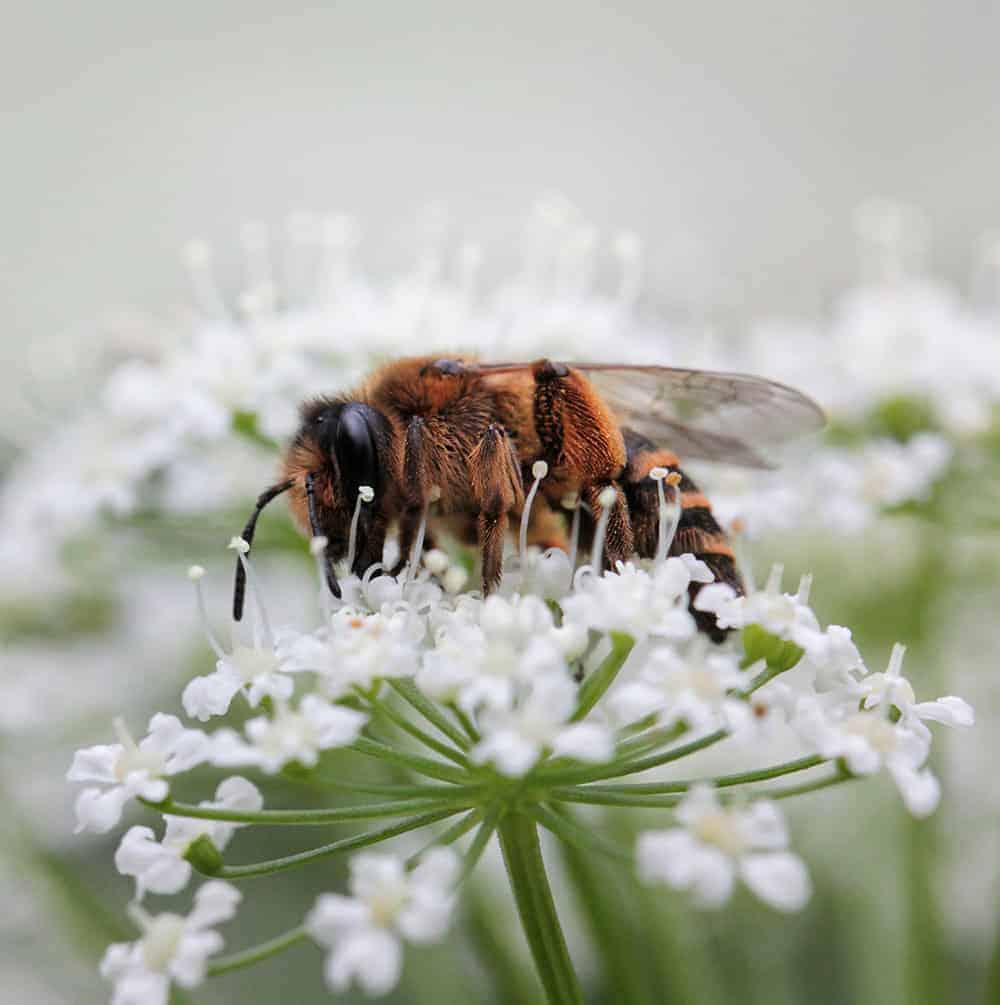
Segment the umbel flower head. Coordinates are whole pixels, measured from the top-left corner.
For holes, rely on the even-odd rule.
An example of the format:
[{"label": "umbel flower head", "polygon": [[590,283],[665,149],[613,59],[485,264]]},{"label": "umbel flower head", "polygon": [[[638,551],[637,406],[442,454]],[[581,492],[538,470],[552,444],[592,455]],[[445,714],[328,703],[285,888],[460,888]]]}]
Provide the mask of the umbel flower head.
[{"label": "umbel flower head", "polygon": [[[404,944],[444,938],[462,884],[496,836],[540,973],[556,965],[571,974],[550,896],[538,842],[539,826],[579,852],[630,862],[641,880],[687,894],[700,906],[721,908],[739,880],[767,905],[787,913],[803,907],[811,889],[805,864],[793,851],[778,801],[887,769],[912,814],[925,816],[937,803],[939,785],[927,765],[932,723],[971,726],[973,710],[957,696],[920,702],[902,671],[902,647],[895,648],[885,673],[869,673],[846,627],[822,625],[809,605],[810,579],[785,594],[777,566],[764,589],[739,598],[690,555],[656,557],[603,571],[597,559],[567,577],[559,591],[530,592],[540,560],[524,552],[514,572],[518,587],[487,598],[445,587],[452,561],[439,553],[400,574],[343,578],[342,598],[331,597],[320,574],[319,626],[271,628],[263,586],[250,562],[243,564],[255,605],[253,653],[238,672],[221,665],[200,685],[217,700],[183,702],[196,717],[211,724],[240,696],[256,711],[243,727],[186,728],[173,715],[154,715],[148,737],[135,744],[119,722],[120,743],[81,750],[70,768],[70,780],[96,783],[77,800],[81,825],[104,831],[116,825],[130,798],[167,819],[161,839],[146,825],[132,826],[120,844],[115,862],[142,896],[181,892],[195,871],[232,883],[350,853],[348,893],[324,892],[299,927],[230,957],[207,961],[222,944],[209,925],[231,915],[236,900],[226,883],[206,883],[189,918],[132,911],[143,932],[139,942],[110,949],[103,970],[116,984],[116,1002],[135,1002],[136,987],[162,997],[171,979],[190,987],[208,974],[258,962],[309,935],[327,950],[325,980],[335,992],[355,984],[372,996],[389,992],[401,978]],[[333,749],[411,775],[354,787],[370,799],[305,809],[266,807],[251,780],[225,776],[212,798],[193,805],[172,798],[169,781],[199,764],[324,785],[324,759]],[[760,732],[760,715],[803,748],[803,756],[780,764],[687,782],[660,781],[654,770],[714,745],[728,745],[736,758]],[[371,821],[372,828],[270,862],[229,862],[241,827],[338,823]],[[576,804],[638,807],[660,815],[630,846],[577,818]],[[406,858],[371,848],[417,829],[432,834],[423,851]],[[717,645],[698,632],[688,607],[693,592],[695,609],[714,614],[729,636]],[[222,665],[231,658],[222,652],[205,618],[205,632]],[[341,767],[334,792],[352,788]],[[197,604],[205,611],[196,573]]]}]

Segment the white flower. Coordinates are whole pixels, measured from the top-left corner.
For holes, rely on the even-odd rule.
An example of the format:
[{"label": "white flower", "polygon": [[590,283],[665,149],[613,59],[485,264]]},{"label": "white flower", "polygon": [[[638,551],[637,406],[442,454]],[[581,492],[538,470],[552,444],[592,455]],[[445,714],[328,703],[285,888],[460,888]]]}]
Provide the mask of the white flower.
[{"label": "white flower", "polygon": [[131,912],[143,930],[142,939],[132,943],[117,943],[109,946],[100,964],[100,975],[115,984],[111,1005],[167,1005],[170,983],[176,983],[187,990],[197,986],[205,979],[208,957],[222,950],[224,941],[212,926],[231,919],[242,896],[232,885],[213,879],[202,885],[196,893],[192,911],[185,917],[170,913],[149,916],[136,906]]},{"label": "white flower", "polygon": [[801,909],[809,899],[811,886],[804,864],[797,856],[788,851],[788,837],[783,818],[773,802],[760,800],[743,809],[721,807],[711,786],[698,785],[692,788],[675,812],[683,827],[640,833],[636,850],[639,876],[646,882],[663,882],[676,889],[691,891],[696,904],[705,907],[720,907],[730,896],[737,876],[762,900],[779,910],[789,912]]},{"label": "white flower", "polygon": [[[123,837],[115,856],[115,865],[121,874],[134,877],[136,881],[136,900],[141,900],[146,891],[158,894],[178,893],[190,879],[192,868],[185,856],[191,844],[202,836],[207,837],[218,851],[222,851],[241,824],[237,823],[168,816],[162,841],[157,841],[151,827],[139,826],[131,827]],[[218,785],[214,800],[200,802],[199,806],[220,809],[258,811],[264,802],[256,786],[242,777],[232,776]]]},{"label": "white flower", "polygon": [[547,673],[565,673],[568,660],[580,654],[587,638],[574,631],[555,628],[550,610],[540,598],[528,595],[511,598],[492,595],[482,602],[466,602],[442,622],[438,630],[434,648],[424,654],[416,682],[423,691],[436,700],[456,702],[471,714],[480,708],[506,709],[511,707],[519,686]]},{"label": "white flower", "polygon": [[88,830],[100,833],[107,832],[119,822],[125,802],[137,796],[157,803],[166,798],[169,790],[166,777],[189,770],[209,758],[210,740],[202,731],[185,728],[175,716],[156,714],[150,719],[147,736],[136,745],[121,720],[114,721],[122,742],[106,745],[99,745],[77,751],[67,775],[68,781],[100,783],[102,787],[88,787],[81,792],[76,801],[77,831]]},{"label": "white flower", "polygon": [[273,718],[263,716],[248,721],[244,728],[248,743],[232,730],[224,729],[213,734],[211,758],[214,764],[224,767],[254,765],[273,775],[290,762],[297,762],[310,767],[316,765],[320,751],[349,745],[357,739],[368,718],[361,712],[332,703],[317,695],[310,694],[303,697],[296,710],[283,703],[276,703]]},{"label": "white flower", "polygon": [[407,872],[401,859],[393,855],[364,852],[351,859],[349,886],[352,896],[321,894],[305,922],[309,934],[329,951],[325,965],[326,982],[332,991],[345,991],[355,982],[369,995],[385,995],[398,983],[402,962],[402,942],[427,943],[440,939],[447,929],[454,905],[453,887],[459,875],[460,861],[454,852],[446,848],[435,848],[428,852],[411,872]]},{"label": "white flower", "polygon": [[291,697],[294,686],[292,680],[280,672],[279,660],[272,645],[248,646],[237,643],[231,651],[218,659],[215,672],[195,678],[188,683],[182,694],[182,702],[187,715],[204,722],[213,716],[223,715],[228,711],[233,698],[239,692],[244,692],[251,707],[257,707],[264,696],[277,700],[285,700]]},{"label": "white flower", "polygon": [[685,555],[656,563],[649,572],[630,562],[619,564],[616,572],[606,572],[601,576],[577,572],[575,591],[561,601],[566,620],[606,632],[617,631],[628,634],[638,641],[650,636],[674,640],[690,639],[697,629],[688,609],[688,587],[693,582],[711,582],[712,574],[703,563]]},{"label": "white flower", "polygon": [[695,609],[715,613],[718,627],[741,629],[750,625],[758,625],[772,635],[793,642],[808,653],[824,656],[828,643],[811,608],[807,605],[810,577],[804,577],[796,595],[781,593],[782,566],[774,565],[765,588],[740,597],[726,584],[710,584],[699,591],[694,602]]},{"label": "white flower", "polygon": [[279,645],[282,667],[290,671],[313,671],[320,675],[324,693],[334,700],[358,687],[368,692],[380,679],[413,675],[419,662],[419,645],[426,631],[424,619],[405,606],[393,611],[387,609],[372,614],[345,606],[332,614],[327,628],[311,634],[289,634]]},{"label": "white flower", "polygon": [[858,711],[845,704],[829,706],[817,698],[802,698],[791,724],[823,757],[842,758],[851,772],[858,775],[873,774],[884,766],[894,780],[907,808],[912,815],[924,818],[936,809],[940,796],[939,783],[929,768],[924,767],[929,752],[930,736],[926,727],[917,730],[905,718],[894,724],[880,711]]},{"label": "white flower", "polygon": [[499,772],[510,777],[523,776],[534,766],[545,750],[586,762],[602,762],[610,759],[614,749],[614,736],[609,728],[595,722],[568,722],[577,705],[578,688],[565,673],[545,673],[534,679],[511,708],[488,707],[480,714],[479,723],[484,738],[472,749],[472,759],[478,763],[493,763]]},{"label": "white flower", "polygon": [[746,701],[732,695],[733,691],[746,687],[752,675],[740,669],[738,657],[733,653],[717,649],[702,637],[694,640],[684,654],[665,646],[654,648],[643,664],[636,679],[613,690],[608,703],[621,722],[630,723],[655,713],[659,725],[669,727],[681,721],[698,733],[723,727],[735,731],[747,724],[751,713]]},{"label": "white flower", "polygon": [[901,674],[905,646],[897,644],[893,649],[887,669],[884,673],[872,673],[860,682],[859,689],[863,696],[863,708],[868,709],[879,707],[886,701],[898,708],[908,726],[919,732],[927,730],[922,721],[927,720],[951,726],[972,726],[975,721],[974,711],[968,703],[956,696],[946,696],[930,702],[917,702],[912,683]]}]

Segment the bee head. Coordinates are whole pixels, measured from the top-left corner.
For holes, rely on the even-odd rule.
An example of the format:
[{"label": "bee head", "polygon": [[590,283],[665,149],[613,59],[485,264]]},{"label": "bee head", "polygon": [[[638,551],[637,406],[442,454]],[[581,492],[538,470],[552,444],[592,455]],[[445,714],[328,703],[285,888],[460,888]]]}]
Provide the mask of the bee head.
[{"label": "bee head", "polygon": [[[348,555],[352,531],[352,520],[362,485],[374,490],[374,501],[360,507],[355,529],[353,572],[361,574],[372,560],[367,547],[385,483],[391,433],[389,423],[381,412],[360,402],[319,399],[304,403],[301,412],[302,423],[284,458],[284,481],[262,494],[242,536],[250,544],[260,509],[282,492],[292,488],[289,498],[293,515],[312,536],[326,538],[324,557],[326,579],[333,594],[339,598],[341,592],[334,569],[334,562]],[[241,620],[246,578],[242,565],[237,564],[233,611],[235,620]]]}]

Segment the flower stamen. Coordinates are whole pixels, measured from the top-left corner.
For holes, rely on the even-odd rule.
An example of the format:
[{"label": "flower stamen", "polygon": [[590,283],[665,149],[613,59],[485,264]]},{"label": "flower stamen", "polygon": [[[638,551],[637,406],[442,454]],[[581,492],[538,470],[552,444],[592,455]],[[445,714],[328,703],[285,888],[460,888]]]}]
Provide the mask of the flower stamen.
[{"label": "flower stamen", "polygon": [[537,460],[532,466],[532,473],[534,480],[528,493],[520,519],[519,536],[519,552],[522,571],[527,567],[527,538],[532,504],[537,493],[540,483],[548,473],[548,464],[543,460]]}]

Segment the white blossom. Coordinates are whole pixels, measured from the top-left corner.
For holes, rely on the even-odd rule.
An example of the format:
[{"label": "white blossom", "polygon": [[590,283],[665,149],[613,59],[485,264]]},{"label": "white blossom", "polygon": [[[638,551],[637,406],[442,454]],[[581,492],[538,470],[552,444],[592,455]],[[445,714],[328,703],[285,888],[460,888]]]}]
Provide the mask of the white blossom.
[{"label": "white blossom", "polygon": [[228,728],[212,734],[211,760],[214,764],[225,767],[236,766],[256,766],[273,775],[288,763],[296,762],[310,767],[316,765],[321,751],[350,745],[357,739],[368,717],[363,713],[331,702],[318,695],[306,694],[295,709],[284,703],[277,703],[272,717],[262,716],[249,720],[244,727],[246,740]]},{"label": "white blossom", "polygon": [[189,770],[208,759],[210,747],[209,738],[201,731],[185,728],[175,716],[158,713],[150,719],[147,736],[136,745],[120,719],[114,722],[121,739],[119,743],[95,746],[77,751],[67,775],[68,781],[100,783],[82,790],[76,800],[77,831],[86,830],[104,834],[119,822],[124,805],[132,798],[139,797],[156,802],[164,800],[170,792],[166,777]]},{"label": "white blossom", "polygon": [[258,707],[262,698],[268,697],[274,700],[285,700],[291,697],[295,686],[291,678],[280,672],[281,666],[274,648],[268,645],[245,645],[237,643],[232,650],[217,660],[215,672],[194,678],[186,686],[182,694],[182,702],[188,715],[203,722],[214,716],[224,715],[228,710],[235,695],[241,691],[245,694],[251,707]]},{"label": "white blossom", "polygon": [[508,709],[512,706],[518,687],[540,676],[565,672],[569,660],[581,654],[586,643],[586,636],[570,628],[556,628],[550,610],[540,598],[528,595],[511,598],[493,595],[480,603],[464,605],[440,622],[433,647],[424,654],[416,682],[430,697],[444,701],[455,701],[470,714],[480,708]]},{"label": "white blossom", "polygon": [[512,777],[524,776],[534,765],[545,751],[587,762],[602,762],[610,759],[614,750],[614,735],[611,729],[597,722],[583,721],[573,723],[569,721],[576,708],[579,689],[565,673],[551,672],[536,677],[521,693],[511,707],[488,707],[483,710],[478,721],[484,738],[472,750],[472,759],[478,763],[492,763],[500,773]]},{"label": "white blossom", "polygon": [[746,726],[751,714],[747,702],[733,694],[748,685],[753,673],[742,670],[736,654],[713,646],[703,638],[697,638],[683,652],[667,646],[654,647],[643,663],[636,678],[613,690],[609,697],[610,707],[620,721],[627,724],[655,713],[658,724],[667,727],[683,722],[697,734],[724,727],[734,732]]},{"label": "white blossom", "polygon": [[144,932],[137,942],[112,944],[107,950],[100,964],[101,976],[115,984],[111,1005],[166,1005],[171,982],[185,989],[195,988],[205,980],[208,957],[219,952],[224,946],[223,939],[213,927],[234,917],[241,895],[232,885],[213,879],[203,884],[196,893],[192,910],[186,917],[170,913],[151,916],[135,907],[132,913]]},{"label": "white blossom", "polygon": [[[236,829],[244,825],[238,823],[182,817],[167,815],[165,831],[161,840],[157,841],[151,827],[133,826],[124,835],[115,856],[115,866],[121,874],[134,877],[136,881],[136,900],[141,900],[146,891],[158,894],[176,894],[188,884],[193,866],[184,858],[192,843],[204,835],[219,852],[225,848]],[[239,776],[231,776],[218,785],[214,800],[201,801],[198,806],[215,809],[257,811],[262,807],[263,801],[258,789],[249,781]]]},{"label": "white blossom", "polygon": [[692,638],[697,628],[688,610],[688,587],[693,582],[710,583],[714,577],[706,565],[686,554],[657,563],[648,571],[631,562],[619,564],[616,571],[601,575],[577,573],[575,591],[561,601],[561,606],[568,621],[597,630],[624,632],[639,640],[649,636],[676,641]]},{"label": "white blossom", "polygon": [[764,800],[755,801],[745,808],[727,808],[720,805],[711,786],[700,785],[692,788],[674,814],[682,827],[640,833],[636,848],[639,875],[645,882],[662,882],[676,889],[690,891],[696,905],[704,907],[719,907],[729,899],[737,877],[761,899],[776,909],[789,912],[801,909],[809,898],[812,886],[801,858],[788,851],[788,837],[783,818],[774,803]]},{"label": "white blossom", "polygon": [[309,934],[329,951],[325,963],[326,982],[332,991],[345,991],[355,982],[370,996],[385,995],[396,986],[402,969],[402,942],[427,943],[440,939],[446,932],[454,906],[453,888],[459,874],[460,861],[454,852],[446,848],[435,848],[425,854],[415,868],[408,872],[399,856],[376,853],[363,853],[351,858],[349,886],[351,896],[321,894],[305,922]]}]

